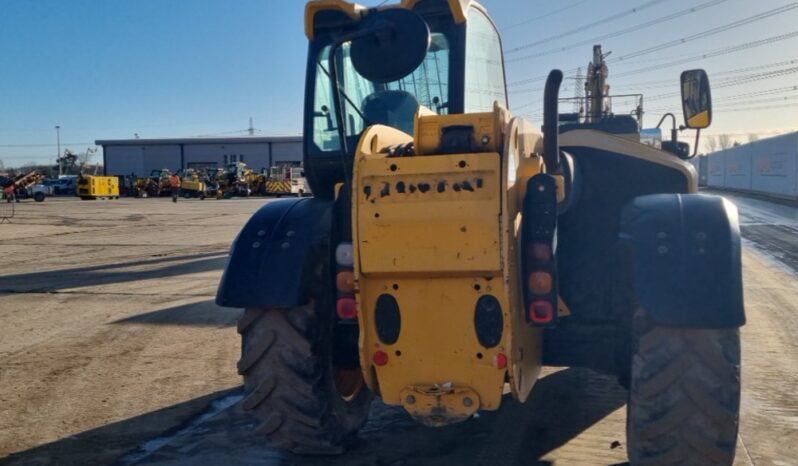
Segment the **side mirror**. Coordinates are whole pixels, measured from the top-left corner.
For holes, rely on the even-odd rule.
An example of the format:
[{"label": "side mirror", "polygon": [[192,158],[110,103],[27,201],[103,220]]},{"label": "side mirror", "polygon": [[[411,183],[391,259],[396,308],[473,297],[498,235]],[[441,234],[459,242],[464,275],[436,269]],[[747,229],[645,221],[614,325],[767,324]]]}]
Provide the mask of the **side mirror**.
[{"label": "side mirror", "polygon": [[416,13],[405,9],[395,8],[370,12],[362,22],[356,37],[352,39],[350,56],[354,67],[364,78],[377,83],[385,83],[402,79],[417,69],[423,62],[430,47],[431,35],[428,26],[422,17]]},{"label": "side mirror", "polygon": [[692,129],[702,129],[710,126],[712,119],[712,106],[709,79],[705,70],[701,69],[682,71],[681,78],[681,91],[683,111],[684,115],[685,127]]}]

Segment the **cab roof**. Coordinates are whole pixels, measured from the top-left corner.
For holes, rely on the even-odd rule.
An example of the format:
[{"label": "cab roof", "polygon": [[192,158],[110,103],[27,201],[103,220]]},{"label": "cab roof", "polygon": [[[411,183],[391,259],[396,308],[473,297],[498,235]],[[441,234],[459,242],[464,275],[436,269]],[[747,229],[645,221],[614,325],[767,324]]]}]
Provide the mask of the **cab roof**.
[{"label": "cab roof", "polygon": [[[316,26],[316,14],[323,11],[338,11],[348,16],[353,21],[357,21],[363,18],[370,9],[362,5],[344,0],[312,0],[307,3],[305,11],[305,33],[309,40],[313,40]],[[467,18],[468,9],[471,5],[477,3],[472,0],[438,0],[439,2],[447,2],[455,22],[459,24],[465,22]],[[401,8],[411,10],[420,2],[429,0],[402,0],[397,4],[392,4],[378,7],[377,9]]]}]

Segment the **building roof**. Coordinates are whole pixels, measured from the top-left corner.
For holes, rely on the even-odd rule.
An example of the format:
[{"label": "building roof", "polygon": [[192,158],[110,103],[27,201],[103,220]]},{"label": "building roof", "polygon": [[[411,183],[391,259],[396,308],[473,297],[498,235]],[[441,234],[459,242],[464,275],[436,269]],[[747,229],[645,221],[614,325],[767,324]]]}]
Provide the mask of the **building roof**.
[{"label": "building roof", "polygon": [[183,138],[136,139],[98,140],[94,141],[96,145],[107,146],[130,146],[153,145],[208,144],[230,144],[253,143],[291,143],[302,142],[302,136],[275,136],[271,137],[205,137]]}]

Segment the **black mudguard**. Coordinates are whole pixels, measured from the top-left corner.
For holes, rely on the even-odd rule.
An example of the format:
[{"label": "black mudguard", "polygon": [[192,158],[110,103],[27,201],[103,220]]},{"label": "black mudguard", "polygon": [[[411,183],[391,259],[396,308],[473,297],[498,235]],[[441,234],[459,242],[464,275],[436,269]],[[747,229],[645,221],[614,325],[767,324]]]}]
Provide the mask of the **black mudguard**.
[{"label": "black mudguard", "polygon": [[318,282],[313,275],[319,263],[319,257],[328,257],[334,201],[315,198],[300,198],[274,201],[263,206],[253,215],[234,241],[230,254],[230,258],[217,292],[216,301],[219,306],[242,308],[293,308],[308,301],[308,286]]},{"label": "black mudguard", "polygon": [[723,197],[697,194],[654,194],[635,198],[625,206],[621,220],[620,236],[621,242],[631,254],[633,289],[636,299],[643,307],[652,323],[661,326],[692,328],[730,328],[742,326],[745,322],[742,281],[741,248],[737,208]]}]

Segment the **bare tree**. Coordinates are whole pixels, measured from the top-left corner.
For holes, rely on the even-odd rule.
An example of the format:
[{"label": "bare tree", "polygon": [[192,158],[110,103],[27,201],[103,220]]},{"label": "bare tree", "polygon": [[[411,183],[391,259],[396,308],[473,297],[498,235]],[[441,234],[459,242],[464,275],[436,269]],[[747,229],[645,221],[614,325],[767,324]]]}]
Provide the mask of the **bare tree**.
[{"label": "bare tree", "polygon": [[728,134],[722,134],[718,136],[718,143],[721,149],[724,150],[729,148],[733,146],[733,142],[731,138]]},{"label": "bare tree", "polygon": [[759,135],[755,133],[749,133],[747,137],[748,137],[748,142],[750,143],[759,140]]},{"label": "bare tree", "polygon": [[707,152],[710,153],[716,152],[719,148],[719,144],[718,137],[714,135],[710,135],[705,138],[705,145],[707,149]]},{"label": "bare tree", "polygon": [[97,149],[95,148],[88,148],[84,153],[78,154],[80,172],[81,171],[90,164],[92,157],[96,153]]}]

